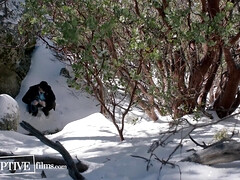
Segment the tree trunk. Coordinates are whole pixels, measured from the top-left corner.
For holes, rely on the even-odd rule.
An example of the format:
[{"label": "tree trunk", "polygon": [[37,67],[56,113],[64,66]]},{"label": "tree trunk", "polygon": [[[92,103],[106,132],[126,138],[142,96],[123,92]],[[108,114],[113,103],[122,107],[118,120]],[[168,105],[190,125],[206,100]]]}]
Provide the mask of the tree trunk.
[{"label": "tree trunk", "polygon": [[236,98],[236,96],[238,93],[238,88],[240,80],[240,71],[234,61],[231,55],[230,49],[228,48],[224,48],[225,61],[227,62],[227,76],[226,81],[222,90],[215,103],[214,104],[214,108],[216,111],[219,117],[221,118],[226,116],[233,112],[238,106],[240,102],[238,95]]},{"label": "tree trunk", "polygon": [[207,100],[207,96],[213,86],[214,81],[216,77],[217,71],[220,65],[222,56],[222,51],[220,47],[220,49],[217,63],[213,63],[209,69],[208,73],[207,74],[205,79],[206,79],[204,83],[203,82],[204,86],[202,88],[200,96],[198,98],[198,104],[199,106],[204,108],[206,105]]},{"label": "tree trunk", "polygon": [[[190,75],[188,85],[186,89],[178,95],[173,103],[173,109],[174,117],[176,118],[180,117],[185,114],[192,112],[196,106],[201,105],[199,106],[204,106],[203,103],[205,102],[206,96],[210,89],[213,83],[216,71],[218,67],[218,62],[221,55],[221,37],[217,33],[212,33],[209,37],[205,37],[209,40],[213,41],[216,43],[213,47],[206,44],[202,44],[202,49],[204,53],[202,58],[199,60],[196,52],[197,46],[194,41],[190,43],[190,45],[188,48],[189,57],[190,67]],[[209,13],[210,19],[214,19],[214,18],[220,11],[219,4],[220,0],[209,0],[205,1],[202,1],[202,9],[203,13]],[[178,68],[177,74],[178,76],[177,80],[178,84],[184,77],[180,79],[181,69]],[[175,53],[175,58],[179,56]],[[174,60],[177,62],[177,59]]]},{"label": "tree trunk", "polygon": [[240,160],[240,150],[239,152],[240,147],[240,143],[235,141],[227,141],[223,142],[217,143],[199,152],[197,152],[190,156],[180,161],[188,161],[202,164],[207,165],[212,165],[222,163],[226,163],[234,161]]}]

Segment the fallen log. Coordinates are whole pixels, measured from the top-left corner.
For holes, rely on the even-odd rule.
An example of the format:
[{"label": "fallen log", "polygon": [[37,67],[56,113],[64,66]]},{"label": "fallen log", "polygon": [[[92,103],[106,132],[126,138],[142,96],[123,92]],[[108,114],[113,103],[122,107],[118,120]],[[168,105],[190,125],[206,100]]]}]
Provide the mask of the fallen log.
[{"label": "fallen log", "polygon": [[[73,160],[70,154],[69,153],[63,146],[59,141],[54,142],[45,137],[42,133],[33,127],[28,123],[24,121],[23,120],[20,124],[24,129],[28,131],[33,135],[36,137],[42,142],[48,146],[54,149],[60,153],[65,161],[68,169],[69,175],[73,178],[71,179],[78,180],[83,180],[85,179],[79,172],[76,165]],[[80,165],[82,165],[81,161],[79,161]]]},{"label": "fallen log", "polygon": [[216,143],[210,146],[191,155],[187,157],[180,161],[186,161],[198,163],[206,165],[213,165],[221,163],[226,163],[234,161],[240,160],[240,142],[234,141],[235,140],[232,140],[228,141],[224,141]]}]

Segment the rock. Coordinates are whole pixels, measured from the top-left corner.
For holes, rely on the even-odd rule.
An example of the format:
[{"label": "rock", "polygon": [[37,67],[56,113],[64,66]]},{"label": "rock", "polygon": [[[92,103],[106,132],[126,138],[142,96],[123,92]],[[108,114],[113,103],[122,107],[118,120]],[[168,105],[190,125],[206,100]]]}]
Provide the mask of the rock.
[{"label": "rock", "polygon": [[19,92],[21,83],[25,77],[30,67],[31,61],[31,55],[36,43],[36,37],[31,34],[33,33],[20,33],[18,24],[16,24],[23,13],[24,7],[22,6],[22,2],[13,0],[14,1],[9,1],[4,3],[0,3],[0,22],[1,20],[0,29],[0,37],[1,41],[0,56],[0,94],[8,94],[13,97],[16,97]]},{"label": "rock", "polygon": [[0,94],[6,94],[6,93],[13,97],[14,97],[18,94],[20,87],[20,79],[16,72],[15,72],[11,70],[6,66],[4,65],[0,65]]},{"label": "rock", "polygon": [[[20,54],[14,55],[20,57],[18,58],[14,57],[10,55],[7,51],[0,50],[0,94],[8,94],[13,97],[16,97],[19,92],[21,83],[22,81],[25,77],[30,67],[31,61],[31,55],[30,53],[21,55]],[[4,61],[8,61],[8,63],[6,62]],[[4,58],[3,56],[4,53]]]},{"label": "rock", "polygon": [[0,94],[0,130],[12,130],[17,131],[17,128],[20,116],[20,113],[18,104],[15,99],[14,99],[10,96],[6,94]]},{"label": "rock", "polygon": [[62,68],[60,71],[60,75],[61,75],[67,78],[71,78],[69,71],[67,68]]}]

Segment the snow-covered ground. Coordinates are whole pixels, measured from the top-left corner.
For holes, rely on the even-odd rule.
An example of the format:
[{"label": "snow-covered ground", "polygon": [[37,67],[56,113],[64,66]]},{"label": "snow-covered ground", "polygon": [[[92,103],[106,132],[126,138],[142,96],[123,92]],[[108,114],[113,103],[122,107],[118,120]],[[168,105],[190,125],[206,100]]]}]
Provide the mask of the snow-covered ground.
[{"label": "snow-covered ground", "polygon": [[[53,55],[50,50],[45,48],[45,46],[39,43],[36,48],[33,54],[32,59],[32,63],[29,71],[26,77],[23,81],[21,87],[20,93],[16,98],[19,104],[21,113],[21,120],[28,122],[35,126],[41,131],[49,131],[53,132],[63,128],[68,123],[79,119],[87,116],[93,113],[98,112],[97,102],[93,98],[89,96],[85,93],[69,88],[66,82],[66,78],[60,75],[60,69],[67,66],[59,61]],[[52,88],[55,94],[57,106],[55,111],[50,111],[51,115],[46,118],[44,114],[40,110],[37,117],[33,118],[26,110],[26,105],[22,102],[22,98],[29,88],[31,86],[39,83],[42,81],[47,81]],[[19,132],[24,132],[24,130],[19,126]]]},{"label": "snow-covered ground", "polygon": [[[168,165],[164,166],[160,174],[159,173],[160,164],[157,160],[153,160],[148,171],[146,170],[147,162],[141,158],[132,157],[132,155],[149,158],[150,154],[147,152],[152,141],[158,139],[160,131],[167,130],[170,119],[169,117],[161,117],[158,122],[152,122],[144,118],[132,124],[130,116],[124,130],[125,141],[120,142],[117,132],[114,126],[111,122],[98,112],[99,110],[98,102],[84,92],[75,90],[68,87],[65,78],[59,75],[60,69],[66,66],[56,60],[49,49],[48,49],[40,42],[33,54],[31,67],[29,73],[22,83],[21,90],[19,94],[16,98],[20,108],[20,120],[28,122],[36,128],[42,131],[51,132],[62,130],[54,134],[46,136],[53,141],[60,141],[73,157],[76,157],[89,165],[89,169],[82,174],[87,180],[181,180],[224,180],[228,179],[235,180],[240,180],[240,174],[239,169],[240,165],[240,161],[214,166],[209,166],[186,162],[178,162],[192,152],[186,153],[186,149],[196,148],[190,140],[184,140],[184,147],[176,153],[171,161],[179,165],[181,171],[181,175],[177,166],[174,168]],[[58,152],[45,145],[36,138],[32,136],[24,135],[28,133],[19,126],[18,132],[0,131],[0,151],[8,152],[17,155],[46,155],[59,156]],[[24,94],[30,86],[38,83],[43,80],[47,81],[52,87],[57,99],[57,104],[56,111],[51,111],[49,117],[45,117],[41,111],[37,117],[32,117],[26,110],[26,106],[21,100]],[[225,128],[229,131],[234,129],[238,129],[238,118],[230,119],[229,128],[225,124],[221,124],[202,129],[197,130],[193,135],[199,142],[203,141],[208,142],[212,141],[214,135],[219,130]],[[66,180],[70,178],[66,169],[50,169],[44,171],[48,179],[61,179]],[[6,175],[0,175],[0,179],[41,179],[41,175],[42,169],[36,169],[36,174]],[[174,147],[179,141],[180,137],[176,136],[171,146],[164,149],[160,148],[156,149],[155,154],[160,158],[167,157]],[[206,117],[203,121],[208,121]]]}]

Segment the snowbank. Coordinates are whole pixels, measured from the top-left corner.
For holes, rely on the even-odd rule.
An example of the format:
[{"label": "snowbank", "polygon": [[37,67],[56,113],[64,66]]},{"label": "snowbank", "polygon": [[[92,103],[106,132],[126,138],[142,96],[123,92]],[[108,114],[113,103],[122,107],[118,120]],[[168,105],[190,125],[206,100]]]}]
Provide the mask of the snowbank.
[{"label": "snowbank", "polygon": [[10,96],[6,94],[0,94],[0,129],[3,130],[13,130],[17,131],[17,128],[19,120],[20,113],[19,112],[19,107],[17,101]]}]

